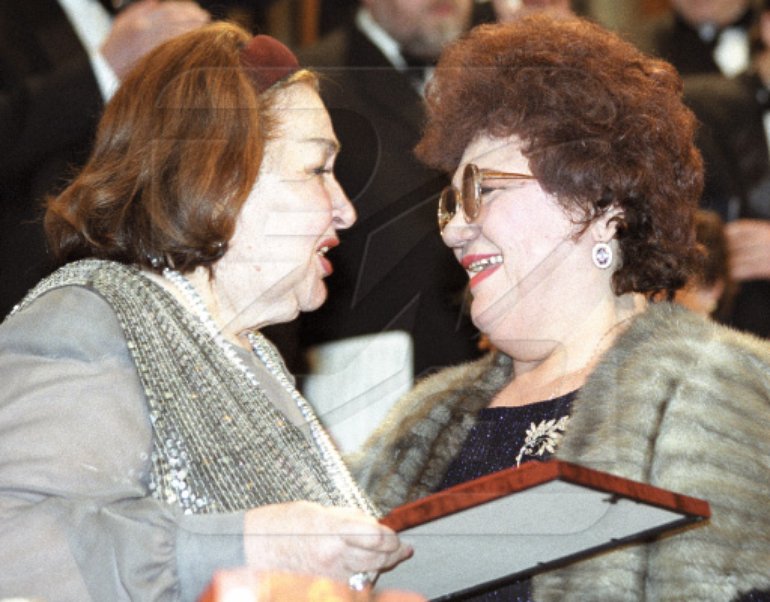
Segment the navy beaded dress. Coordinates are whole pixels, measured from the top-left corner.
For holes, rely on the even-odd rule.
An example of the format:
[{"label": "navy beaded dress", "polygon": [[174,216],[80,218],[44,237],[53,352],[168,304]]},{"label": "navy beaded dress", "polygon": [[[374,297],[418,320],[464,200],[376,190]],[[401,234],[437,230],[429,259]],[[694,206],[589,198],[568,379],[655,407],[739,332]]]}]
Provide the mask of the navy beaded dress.
[{"label": "navy beaded dress", "polygon": [[[572,404],[577,390],[560,397],[518,407],[498,407],[481,409],[476,422],[459,453],[450,465],[437,491],[500,470],[520,465],[531,460],[546,460],[553,455],[567,425]],[[528,602],[532,601],[529,578],[497,589],[455,599],[477,602],[487,601]]]},{"label": "navy beaded dress", "polygon": [[[479,412],[476,423],[469,434],[460,452],[450,465],[437,491],[500,470],[535,460],[546,460],[552,456],[568,424],[572,404],[578,392],[574,391],[558,398],[518,407],[505,407],[485,408]],[[530,579],[523,580],[495,589],[452,599],[468,602],[533,602]],[[752,590],[737,597],[733,602],[770,602],[770,591]]]}]

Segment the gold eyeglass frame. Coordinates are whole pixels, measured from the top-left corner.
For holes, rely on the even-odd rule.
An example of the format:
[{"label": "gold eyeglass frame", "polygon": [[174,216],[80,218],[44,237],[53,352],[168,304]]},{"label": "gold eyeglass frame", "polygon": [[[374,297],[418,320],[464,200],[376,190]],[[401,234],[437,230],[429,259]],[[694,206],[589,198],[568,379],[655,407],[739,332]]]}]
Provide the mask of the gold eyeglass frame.
[{"label": "gold eyeglass frame", "polygon": [[[450,184],[443,189],[439,198],[437,217],[440,232],[442,232],[451,219],[455,216],[458,207],[462,208],[464,218],[467,223],[471,223],[479,215],[482,204],[481,192],[483,179],[499,179],[536,180],[536,176],[511,172],[503,172],[481,169],[477,165],[470,163],[464,168],[461,184],[462,190],[458,190],[455,186]],[[453,201],[454,209],[449,209],[450,197],[454,197]]]}]

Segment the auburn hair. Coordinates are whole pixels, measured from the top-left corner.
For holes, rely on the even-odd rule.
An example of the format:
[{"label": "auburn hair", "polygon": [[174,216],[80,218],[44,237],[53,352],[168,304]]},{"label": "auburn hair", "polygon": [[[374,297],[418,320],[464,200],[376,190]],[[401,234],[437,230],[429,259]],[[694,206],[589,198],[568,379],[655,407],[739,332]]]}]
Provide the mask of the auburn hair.
[{"label": "auburn hair", "polygon": [[86,257],[108,259],[158,270],[167,265],[186,272],[200,265],[210,267],[225,253],[241,209],[258,176],[265,144],[275,127],[276,116],[271,113],[278,90],[299,80],[317,86],[314,74],[300,70],[260,95],[240,60],[241,49],[253,36],[233,24],[216,23],[176,37],[154,49],[131,70],[105,109],[90,158],[80,173],[60,195],[48,199],[45,226],[51,249],[60,263]]}]

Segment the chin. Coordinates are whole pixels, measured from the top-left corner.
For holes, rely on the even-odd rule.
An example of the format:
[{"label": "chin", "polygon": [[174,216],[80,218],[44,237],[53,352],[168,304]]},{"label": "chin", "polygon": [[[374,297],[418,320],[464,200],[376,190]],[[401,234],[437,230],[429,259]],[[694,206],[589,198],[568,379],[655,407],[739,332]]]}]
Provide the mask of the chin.
[{"label": "chin", "polygon": [[298,305],[301,312],[311,312],[316,310],[321,307],[326,300],[328,293],[325,285],[322,281],[303,297],[303,301]]},{"label": "chin", "polygon": [[470,309],[470,316],[473,323],[480,331],[490,335],[490,331],[494,331],[496,326],[499,326],[502,316],[499,315],[499,303],[490,302],[481,295],[473,298]]}]

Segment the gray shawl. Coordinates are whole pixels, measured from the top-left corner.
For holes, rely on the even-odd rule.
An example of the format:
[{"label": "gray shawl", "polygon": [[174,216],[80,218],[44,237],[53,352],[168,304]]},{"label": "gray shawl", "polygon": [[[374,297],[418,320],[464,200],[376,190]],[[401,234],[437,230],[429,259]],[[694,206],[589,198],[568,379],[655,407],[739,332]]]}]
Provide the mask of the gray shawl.
[{"label": "gray shawl", "polygon": [[196,318],[163,289],[140,274],[138,269],[109,261],[87,260],[67,265],[39,284],[14,311],[19,311],[49,290],[63,286],[85,286],[100,294],[112,307],[122,328],[146,397],[153,428],[153,445],[150,490],[155,498],[180,507],[187,513],[231,512],[268,504],[299,500],[315,501],[327,505],[346,505],[346,499],[333,483],[318,450],[269,400],[262,389],[251,384],[243,371],[229,360]]},{"label": "gray shawl", "polygon": [[[677,306],[661,302],[637,318],[606,354],[578,396],[557,457],[710,501],[713,516],[708,525],[645,545],[629,546],[535,578],[535,598],[539,601],[727,601],[748,590],[770,588],[770,344],[707,321]],[[425,380],[398,403],[357,461],[359,477],[377,503],[386,509],[429,493],[440,481],[451,459],[459,452],[477,414],[511,378],[510,359],[499,354],[444,371]]]}]

